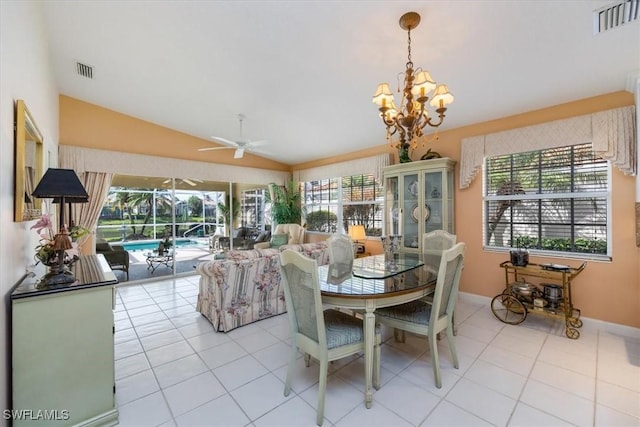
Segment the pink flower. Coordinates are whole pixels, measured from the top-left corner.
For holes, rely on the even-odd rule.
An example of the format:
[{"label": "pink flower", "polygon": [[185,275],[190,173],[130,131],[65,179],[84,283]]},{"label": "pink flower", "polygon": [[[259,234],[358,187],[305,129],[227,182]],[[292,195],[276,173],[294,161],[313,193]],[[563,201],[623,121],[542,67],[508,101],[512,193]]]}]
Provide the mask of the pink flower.
[{"label": "pink flower", "polygon": [[29,229],[35,229],[38,234],[41,234],[42,229],[48,229],[50,235],[52,235],[53,231],[53,225],[51,221],[50,216],[47,214],[43,214],[42,217]]}]

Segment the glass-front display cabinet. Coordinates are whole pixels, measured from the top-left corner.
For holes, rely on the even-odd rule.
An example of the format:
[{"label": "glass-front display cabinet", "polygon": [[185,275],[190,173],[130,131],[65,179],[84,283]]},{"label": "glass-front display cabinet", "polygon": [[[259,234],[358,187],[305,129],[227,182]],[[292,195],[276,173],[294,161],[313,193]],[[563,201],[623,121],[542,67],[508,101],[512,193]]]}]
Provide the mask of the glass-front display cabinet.
[{"label": "glass-front display cabinet", "polygon": [[433,159],[393,165],[384,168],[385,203],[385,217],[383,235],[403,235],[402,247],[404,251],[413,252],[420,252],[422,244],[422,235],[427,232],[441,229],[454,234],[454,170],[456,161],[449,158]]}]

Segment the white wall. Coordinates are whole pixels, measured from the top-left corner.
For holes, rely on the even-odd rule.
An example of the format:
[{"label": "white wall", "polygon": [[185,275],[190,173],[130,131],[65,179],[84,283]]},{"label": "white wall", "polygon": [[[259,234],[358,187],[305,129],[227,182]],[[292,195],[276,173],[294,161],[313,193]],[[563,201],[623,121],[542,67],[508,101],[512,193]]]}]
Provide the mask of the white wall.
[{"label": "white wall", "polygon": [[[0,0],[0,195],[0,291],[4,301],[0,308],[0,409],[7,408],[9,403],[10,360],[9,327],[10,312],[9,297],[12,287],[23,275],[28,264],[33,263],[34,248],[38,240],[35,232],[28,229],[34,222],[13,222],[14,181],[13,175],[14,163],[14,102],[18,99],[24,100],[45,140],[45,162],[49,162],[47,152],[57,163],[58,127],[58,92],[54,82],[42,17],[42,5],[40,1]],[[0,416],[0,425],[8,422]]]}]

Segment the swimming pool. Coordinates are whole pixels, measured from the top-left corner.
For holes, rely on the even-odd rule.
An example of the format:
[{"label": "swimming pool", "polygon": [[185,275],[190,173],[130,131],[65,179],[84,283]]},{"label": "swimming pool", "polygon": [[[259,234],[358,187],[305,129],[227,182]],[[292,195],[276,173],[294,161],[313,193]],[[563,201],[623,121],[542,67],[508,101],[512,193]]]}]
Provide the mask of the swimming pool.
[{"label": "swimming pool", "polygon": [[[160,240],[145,240],[143,241],[123,242],[118,244],[124,247],[125,250],[130,251],[137,251],[150,250],[157,249],[159,244]],[[188,239],[176,239],[176,247],[196,247],[205,248],[208,246],[196,240]]]}]

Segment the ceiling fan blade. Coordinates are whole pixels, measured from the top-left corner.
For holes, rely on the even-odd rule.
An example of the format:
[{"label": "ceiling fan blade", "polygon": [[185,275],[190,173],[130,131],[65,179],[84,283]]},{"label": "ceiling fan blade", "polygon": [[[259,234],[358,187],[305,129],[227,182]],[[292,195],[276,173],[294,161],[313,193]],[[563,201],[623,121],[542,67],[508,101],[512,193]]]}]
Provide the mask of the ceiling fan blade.
[{"label": "ceiling fan blade", "polygon": [[196,186],[197,184],[191,180],[186,178],[185,178],[181,180],[191,186]]},{"label": "ceiling fan blade", "polygon": [[268,145],[270,143],[266,140],[259,140],[255,141],[251,141],[247,144],[251,147],[256,147]]},{"label": "ceiling fan blade", "polygon": [[235,147],[205,147],[207,148],[201,148],[196,150],[199,151],[207,151],[223,149],[228,149],[237,148]]},{"label": "ceiling fan blade", "polygon": [[224,138],[215,136],[211,136],[211,137],[214,141],[219,143],[225,145],[235,148],[238,146],[237,142]]},{"label": "ceiling fan blade", "polygon": [[237,149],[236,150],[234,154],[234,159],[244,158],[243,157],[245,149],[246,148],[242,147]]}]

